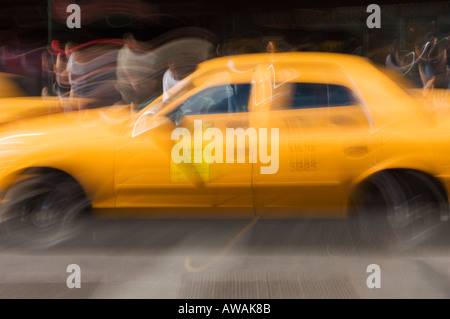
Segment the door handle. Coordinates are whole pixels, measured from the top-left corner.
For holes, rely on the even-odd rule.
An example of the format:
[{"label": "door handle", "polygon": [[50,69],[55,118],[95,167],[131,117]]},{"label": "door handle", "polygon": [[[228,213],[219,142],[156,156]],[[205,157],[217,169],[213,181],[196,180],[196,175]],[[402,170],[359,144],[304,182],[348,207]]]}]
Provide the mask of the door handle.
[{"label": "door handle", "polygon": [[354,119],[348,116],[333,116],[330,118],[330,122],[335,125],[340,126],[354,126],[358,124]]},{"label": "door handle", "polygon": [[359,146],[353,146],[345,148],[344,149],[344,153],[348,156],[354,158],[358,158],[362,157],[367,154],[368,154],[369,151],[367,146],[363,145]]},{"label": "door handle", "polygon": [[232,122],[227,122],[226,125],[227,128],[240,128],[247,129],[249,126],[249,122],[247,121],[230,121]]}]

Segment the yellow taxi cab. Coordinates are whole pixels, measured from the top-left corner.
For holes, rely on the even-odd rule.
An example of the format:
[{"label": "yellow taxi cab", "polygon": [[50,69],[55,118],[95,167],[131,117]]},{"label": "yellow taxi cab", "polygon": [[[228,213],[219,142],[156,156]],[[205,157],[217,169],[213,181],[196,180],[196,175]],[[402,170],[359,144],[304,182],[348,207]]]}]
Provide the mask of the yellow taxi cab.
[{"label": "yellow taxi cab", "polygon": [[65,238],[76,229],[77,222],[87,211],[101,217],[204,218],[344,218],[355,215],[362,233],[369,232],[377,223],[387,226],[393,234],[408,242],[414,242],[442,227],[448,219],[448,195],[450,183],[450,117],[445,115],[449,99],[437,106],[430,105],[431,97],[409,92],[364,58],[339,54],[298,52],[243,55],[213,59],[200,64],[197,70],[160,97],[138,109],[128,106],[117,106],[24,119],[0,126],[0,189],[3,199],[0,211],[0,220],[5,237],[26,243],[53,244]]}]

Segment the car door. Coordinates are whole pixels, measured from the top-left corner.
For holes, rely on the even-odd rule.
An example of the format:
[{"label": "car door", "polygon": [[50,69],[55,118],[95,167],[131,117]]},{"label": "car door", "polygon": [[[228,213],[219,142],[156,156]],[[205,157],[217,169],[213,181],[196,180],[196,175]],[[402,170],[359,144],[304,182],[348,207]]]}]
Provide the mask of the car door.
[{"label": "car door", "polygon": [[252,163],[247,160],[242,163],[227,163],[226,158],[227,151],[226,128],[249,125],[248,105],[251,92],[251,83],[232,83],[228,82],[211,84],[206,81],[203,85],[194,88],[152,117],[149,122],[153,128],[142,130],[132,138],[126,138],[123,144],[117,149],[115,167],[116,203],[117,211],[149,213],[165,216],[193,215],[212,217],[236,215],[243,216],[253,216],[252,177]]},{"label": "car door", "polygon": [[352,89],[345,85],[345,75],[340,77],[335,70],[327,70],[319,66],[317,71],[311,66],[295,69],[290,66],[277,68],[268,75],[266,85],[267,99],[271,101],[269,109],[264,111],[264,121],[259,121],[260,125],[279,130],[279,168],[276,173],[263,175],[258,172],[262,164],[258,163],[254,168],[255,200],[258,214],[262,216],[283,217],[298,215],[314,217],[335,217],[344,215],[349,193],[349,186],[356,177],[374,165],[376,159],[377,139],[370,116],[361,101]]}]

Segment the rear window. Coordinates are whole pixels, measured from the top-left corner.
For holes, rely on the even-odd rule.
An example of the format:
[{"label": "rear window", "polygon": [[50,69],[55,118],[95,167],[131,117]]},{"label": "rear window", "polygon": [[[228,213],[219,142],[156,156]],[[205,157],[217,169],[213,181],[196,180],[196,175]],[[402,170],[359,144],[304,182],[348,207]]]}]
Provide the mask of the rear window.
[{"label": "rear window", "polygon": [[339,85],[316,83],[295,83],[294,94],[291,107],[296,109],[307,108],[330,107],[345,106],[359,104],[358,100],[355,94],[347,88]]}]

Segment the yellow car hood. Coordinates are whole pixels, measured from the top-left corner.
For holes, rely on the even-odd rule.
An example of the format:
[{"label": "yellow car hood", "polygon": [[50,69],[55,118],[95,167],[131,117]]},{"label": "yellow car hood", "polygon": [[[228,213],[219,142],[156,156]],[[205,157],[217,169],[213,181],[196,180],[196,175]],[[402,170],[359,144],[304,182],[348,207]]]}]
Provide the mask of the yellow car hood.
[{"label": "yellow car hood", "polygon": [[[113,127],[120,128],[124,122],[131,118],[132,113],[129,106],[125,105],[118,105],[107,107],[92,109],[75,110],[68,112],[58,109],[58,104],[53,104],[54,108],[54,112],[58,113],[44,115],[40,110],[45,111],[48,105],[42,104],[35,108],[31,108],[31,112],[35,115],[42,115],[32,117],[31,113],[19,118],[20,113],[11,112],[11,115],[2,117],[5,119],[9,119],[10,121],[0,126],[0,139],[18,134],[33,135],[37,132],[47,135],[56,134],[58,137],[74,135],[75,138],[79,133],[89,131],[89,135],[84,137],[94,137],[101,132],[105,130],[109,130]],[[17,120],[10,120],[13,118]]]},{"label": "yellow car hood", "polygon": [[80,99],[61,99],[57,97],[41,98],[43,97],[8,97],[6,98],[0,98],[0,124],[9,123],[21,119],[42,115],[61,112],[75,109],[87,101]]}]

